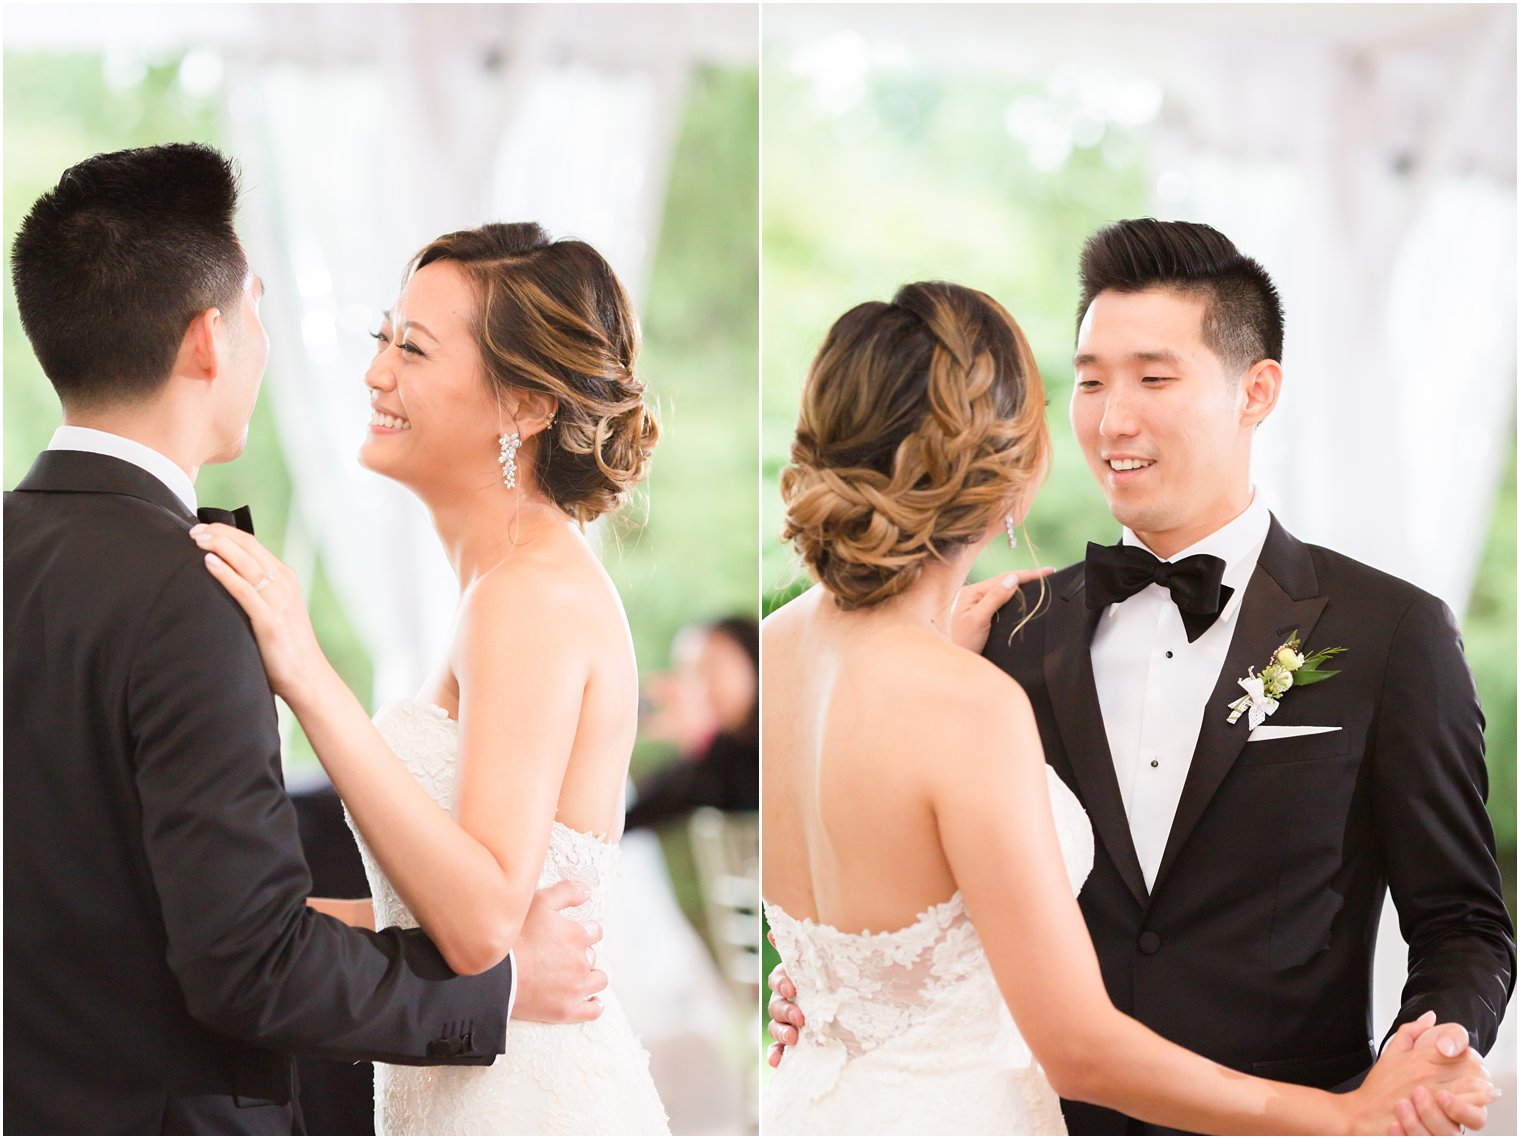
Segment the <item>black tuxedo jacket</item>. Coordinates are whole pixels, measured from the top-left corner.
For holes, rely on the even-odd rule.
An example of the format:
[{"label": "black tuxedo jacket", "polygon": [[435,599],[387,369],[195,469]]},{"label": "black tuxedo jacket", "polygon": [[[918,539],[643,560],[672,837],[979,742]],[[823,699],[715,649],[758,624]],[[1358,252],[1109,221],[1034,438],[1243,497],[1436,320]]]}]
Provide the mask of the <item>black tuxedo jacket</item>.
[{"label": "black tuxedo jacket", "polygon": [[[1491,1048],[1514,981],[1514,931],[1503,904],[1492,827],[1487,814],[1482,714],[1452,615],[1442,601],[1395,578],[1291,536],[1273,519],[1206,713],[1153,890],[1146,889],[1114,771],[1091,666],[1090,646],[1101,610],[1087,608],[1081,564],[1051,576],[1047,606],[1010,638],[1038,591],[1034,585],[998,612],[985,654],[1022,684],[1032,701],[1048,761],[1084,804],[1096,833],[1097,859],[1079,898],[1113,1003],[1161,1035],[1238,1071],[1328,1089],[1361,1074],[1373,1061],[1370,968],[1385,888],[1391,889],[1410,954],[1399,1024],[1433,1008],[1441,1020],[1463,1023],[1482,1052]],[[1312,687],[1288,691],[1267,724],[1335,726],[1339,731],[1247,743],[1248,721],[1226,722],[1248,668],[1259,670],[1294,629],[1308,648],[1347,647],[1329,666],[1341,673]],[[1083,1104],[1065,1103],[1072,1134],[1126,1133],[1140,1126],[1118,1113]]]},{"label": "black tuxedo jacket", "polygon": [[4,508],[4,883],[4,1128],[7,1133],[268,1133],[291,1130],[291,1051],[401,1063],[488,1064],[503,1047],[510,976],[507,962],[478,977],[456,977],[420,930],[358,931],[304,906],[311,884],[291,803],[283,789],[274,703],[245,614],[208,573],[187,531],[195,522],[172,492],[140,468],[110,457],[70,450],[42,454]]}]

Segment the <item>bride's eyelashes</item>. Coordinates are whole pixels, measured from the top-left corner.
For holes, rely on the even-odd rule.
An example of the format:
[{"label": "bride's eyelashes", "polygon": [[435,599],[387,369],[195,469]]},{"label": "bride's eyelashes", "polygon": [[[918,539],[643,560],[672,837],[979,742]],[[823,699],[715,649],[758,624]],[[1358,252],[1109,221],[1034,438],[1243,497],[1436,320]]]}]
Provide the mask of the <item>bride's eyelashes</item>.
[{"label": "bride's eyelashes", "polygon": [[[388,333],[381,331],[370,331],[368,335],[378,343],[377,352],[381,351],[392,342]],[[418,348],[409,342],[403,341],[399,345],[400,349],[405,353],[421,357],[426,355]]]}]

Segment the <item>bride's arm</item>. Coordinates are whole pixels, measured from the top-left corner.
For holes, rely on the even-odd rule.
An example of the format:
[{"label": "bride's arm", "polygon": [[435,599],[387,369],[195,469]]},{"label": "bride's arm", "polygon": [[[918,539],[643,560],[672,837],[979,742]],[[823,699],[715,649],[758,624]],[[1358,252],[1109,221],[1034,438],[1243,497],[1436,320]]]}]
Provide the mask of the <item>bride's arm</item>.
[{"label": "bride's arm", "polygon": [[384,873],[455,972],[474,975],[495,966],[515,944],[541,871],[588,674],[586,619],[565,586],[530,570],[506,579],[483,578],[461,609],[455,671],[460,687],[460,739],[456,775],[456,817],[439,808],[389,748],[330,665],[284,695]]},{"label": "bride's arm", "polygon": [[[546,570],[527,564],[517,567],[510,583],[498,575],[482,578],[461,608],[454,670],[460,686],[460,729],[455,818],[436,804],[391,750],[317,644],[294,574],[252,538],[222,524],[193,527],[191,534],[210,555],[207,567],[249,614],[272,688],[289,705],[381,868],[455,973],[476,974],[495,967],[514,946],[536,889],[589,673],[590,620],[574,591]],[[601,975],[592,970],[588,982],[594,992]],[[263,593],[254,588],[268,573]]]},{"label": "bride's arm", "polygon": [[1448,1077],[1473,1084],[1449,1088],[1485,1104],[1474,1061],[1446,1061],[1431,1050],[1410,1053],[1413,1034],[1370,1075],[1362,1091],[1343,1095],[1249,1077],[1174,1045],[1115,1008],[1107,995],[1094,949],[1068,881],[1049,804],[1043,755],[1033,715],[1022,689],[998,673],[955,721],[954,736],[924,754],[957,755],[956,762],[931,765],[928,792],[945,852],[1007,1004],[1021,1032],[1059,1094],[1186,1131],[1220,1134],[1387,1133],[1396,1100],[1422,1083],[1433,1091]]}]

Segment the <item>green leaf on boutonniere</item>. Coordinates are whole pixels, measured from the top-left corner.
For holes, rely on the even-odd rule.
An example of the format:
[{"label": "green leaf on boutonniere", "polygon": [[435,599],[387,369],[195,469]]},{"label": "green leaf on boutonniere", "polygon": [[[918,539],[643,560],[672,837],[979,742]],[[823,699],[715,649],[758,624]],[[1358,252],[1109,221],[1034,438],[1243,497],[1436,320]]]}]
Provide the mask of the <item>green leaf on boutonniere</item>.
[{"label": "green leaf on boutonniere", "polygon": [[1328,649],[1317,651],[1307,655],[1303,667],[1310,670],[1316,670],[1330,657],[1348,651],[1343,647],[1333,647]]},{"label": "green leaf on boutonniere", "polygon": [[1339,670],[1321,670],[1308,668],[1307,665],[1293,672],[1293,687],[1300,687],[1319,682],[1339,674]]}]

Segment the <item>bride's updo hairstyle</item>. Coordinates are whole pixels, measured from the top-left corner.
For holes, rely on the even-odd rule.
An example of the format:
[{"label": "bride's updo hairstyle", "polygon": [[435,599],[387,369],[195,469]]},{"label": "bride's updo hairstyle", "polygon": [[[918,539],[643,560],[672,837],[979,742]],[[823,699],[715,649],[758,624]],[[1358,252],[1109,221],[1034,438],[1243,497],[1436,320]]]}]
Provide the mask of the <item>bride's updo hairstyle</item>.
[{"label": "bride's updo hairstyle", "polygon": [[1006,310],[985,293],[942,281],[904,285],[889,304],[869,301],[846,312],[830,330],[808,373],[790,464],[780,474],[780,490],[786,509],[783,533],[843,610],[863,609],[879,604],[911,587],[930,558],[944,558],[958,545],[982,539],[1021,490],[1043,474],[1050,451],[1042,383],[1025,337]]},{"label": "bride's updo hairstyle", "polygon": [[441,236],[418,253],[406,271],[408,276],[439,260],[454,262],[475,287],[479,303],[474,323],[477,344],[489,381],[504,391],[516,388],[548,393],[558,404],[552,425],[533,437],[536,481],[555,504],[584,524],[618,507],[627,492],[645,478],[660,429],[652,409],[644,405],[644,385],[633,372],[640,331],[631,301],[604,258],[588,244],[572,239],[553,240],[535,223],[491,224]]}]

